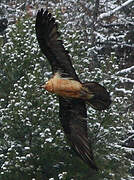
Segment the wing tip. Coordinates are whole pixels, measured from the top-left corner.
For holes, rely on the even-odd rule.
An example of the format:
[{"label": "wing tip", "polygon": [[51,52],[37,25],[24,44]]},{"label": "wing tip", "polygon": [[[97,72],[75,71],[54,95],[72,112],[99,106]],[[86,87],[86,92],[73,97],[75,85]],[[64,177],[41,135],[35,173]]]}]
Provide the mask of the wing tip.
[{"label": "wing tip", "polygon": [[99,169],[95,163],[95,162],[90,163],[92,162],[90,162],[89,166],[94,170],[98,172],[99,170]]}]

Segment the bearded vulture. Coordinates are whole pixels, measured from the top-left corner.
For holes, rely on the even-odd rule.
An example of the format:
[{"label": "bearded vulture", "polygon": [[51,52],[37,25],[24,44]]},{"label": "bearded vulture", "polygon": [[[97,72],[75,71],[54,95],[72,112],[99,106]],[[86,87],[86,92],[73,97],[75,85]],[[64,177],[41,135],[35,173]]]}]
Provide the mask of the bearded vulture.
[{"label": "bearded vulture", "polygon": [[90,104],[94,109],[99,110],[104,110],[108,108],[111,103],[110,96],[104,87],[95,82],[82,83],[79,79],[72,65],[71,59],[69,55],[67,50],[64,48],[62,40],[59,39],[60,35],[58,31],[58,26],[56,22],[54,17],[46,10],[40,9],[37,14],[36,21],[35,29],[36,27],[36,34],[39,45],[42,52],[47,58],[51,66],[53,74],[53,77],[45,83],[42,87],[46,90],[57,95],[59,99],[59,118],[64,131],[68,141],[69,141],[71,147],[82,160],[89,165],[92,169],[99,170],[95,163],[91,145],[90,139],[88,139],[87,126],[87,114],[86,103]]}]

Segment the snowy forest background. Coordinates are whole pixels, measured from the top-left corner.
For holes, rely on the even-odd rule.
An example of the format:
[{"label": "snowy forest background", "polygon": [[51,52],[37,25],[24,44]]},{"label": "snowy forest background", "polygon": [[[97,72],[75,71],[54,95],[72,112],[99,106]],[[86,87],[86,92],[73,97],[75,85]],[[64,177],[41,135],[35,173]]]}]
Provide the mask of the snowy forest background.
[{"label": "snowy forest background", "polygon": [[[0,3],[0,180],[7,180],[66,180],[129,180],[134,179],[134,100],[134,0],[44,0],[2,0]],[[88,106],[88,122],[89,136],[92,140],[93,148],[96,161],[101,170],[97,175],[93,172],[75,155],[66,142],[63,131],[60,124],[58,114],[58,101],[55,95],[50,94],[39,88],[41,84],[48,80],[52,74],[49,64],[40,51],[35,34],[35,19],[37,10],[41,8],[47,8],[56,17],[64,44],[69,51],[72,58],[73,64],[82,81],[96,81],[105,86],[109,91],[112,97],[112,104],[110,109],[100,112],[94,110]]]}]

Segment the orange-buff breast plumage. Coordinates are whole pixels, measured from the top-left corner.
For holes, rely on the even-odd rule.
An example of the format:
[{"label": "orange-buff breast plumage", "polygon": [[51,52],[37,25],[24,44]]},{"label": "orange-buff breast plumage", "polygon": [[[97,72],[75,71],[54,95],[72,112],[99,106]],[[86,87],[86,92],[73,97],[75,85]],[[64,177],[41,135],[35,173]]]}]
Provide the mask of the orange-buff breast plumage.
[{"label": "orange-buff breast plumage", "polygon": [[80,94],[82,86],[80,82],[70,79],[59,77],[61,76],[57,73],[56,73],[53,78],[52,78],[42,87],[44,88],[48,91],[52,93],[54,93],[58,95],[66,97],[70,97],[79,98],[80,96]]}]

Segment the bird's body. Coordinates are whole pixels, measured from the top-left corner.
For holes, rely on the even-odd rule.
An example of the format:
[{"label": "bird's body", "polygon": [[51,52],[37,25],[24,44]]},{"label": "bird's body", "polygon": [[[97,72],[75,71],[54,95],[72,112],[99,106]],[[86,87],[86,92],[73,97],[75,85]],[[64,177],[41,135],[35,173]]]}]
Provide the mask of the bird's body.
[{"label": "bird's body", "polygon": [[60,96],[67,97],[77,98],[81,95],[79,95],[80,90],[82,87],[81,83],[75,80],[73,80],[65,78],[59,77],[61,76],[57,73],[56,73],[53,78],[50,79],[43,87],[48,91],[52,93],[54,93]]},{"label": "bird's body", "polygon": [[73,98],[75,98],[86,99],[84,100],[92,98],[93,94],[89,92],[87,88],[86,88],[78,81],[71,79],[66,78],[62,78],[59,73],[56,73],[50,80],[46,82],[46,84],[42,86],[43,88],[52,93],[56,93],[54,94],[64,97]]},{"label": "bird's body", "polygon": [[59,98],[59,118],[61,122],[63,129],[70,144],[72,148],[82,160],[88,164],[92,168],[96,170],[98,169],[94,161],[92,149],[90,141],[88,138],[87,127],[87,116],[86,101],[95,109],[100,110],[107,109],[111,103],[109,94],[104,87],[95,82],[81,83],[72,65],[70,57],[68,53],[65,49],[61,40],[59,40],[59,35],[58,28],[57,24],[51,14],[46,10],[41,9],[41,11],[38,11],[36,21],[36,33],[40,48],[44,54],[47,58],[52,68],[53,76],[50,80],[41,87],[45,88],[48,91],[56,94]]}]

